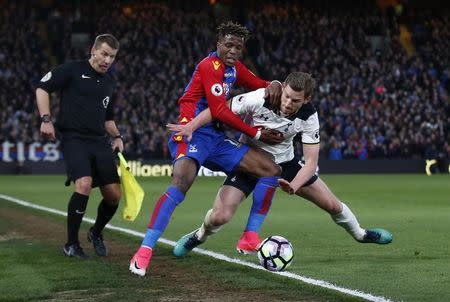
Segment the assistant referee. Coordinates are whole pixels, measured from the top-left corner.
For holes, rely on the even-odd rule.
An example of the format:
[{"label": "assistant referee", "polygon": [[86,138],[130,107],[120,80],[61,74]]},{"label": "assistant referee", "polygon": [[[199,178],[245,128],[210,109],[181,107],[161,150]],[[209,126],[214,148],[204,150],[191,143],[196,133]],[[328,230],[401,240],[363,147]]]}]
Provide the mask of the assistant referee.
[{"label": "assistant referee", "polygon": [[55,139],[55,129],[53,125],[49,102],[49,94],[56,91],[60,92],[60,111],[56,120],[56,125],[59,132],[68,178],[75,183],[75,190],[70,199],[68,206],[67,224],[68,238],[67,242],[64,246],[63,251],[66,256],[84,259],[88,257],[81,248],[78,237],[79,228],[84,214],[92,187],[99,187],[103,198],[98,207],[98,213],[96,221],[87,234],[88,240],[92,242],[96,253],[100,256],[108,256],[108,251],[103,241],[102,231],[107,223],[111,220],[117,209],[121,195],[119,178],[113,152],[113,150],[123,151],[123,140],[113,119],[112,95],[114,84],[112,77],[107,72],[115,59],[120,46],[118,41],[112,34],[103,34],[96,37],[89,60],[83,60],[64,63],[46,74],[37,85],[36,94],[38,108],[41,119],[40,131],[42,136],[49,139]]}]

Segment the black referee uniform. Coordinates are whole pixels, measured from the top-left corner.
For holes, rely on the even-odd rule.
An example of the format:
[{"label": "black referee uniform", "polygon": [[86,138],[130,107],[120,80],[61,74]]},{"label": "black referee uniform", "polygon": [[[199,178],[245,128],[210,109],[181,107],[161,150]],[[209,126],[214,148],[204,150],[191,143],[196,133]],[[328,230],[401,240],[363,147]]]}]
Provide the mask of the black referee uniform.
[{"label": "black referee uniform", "polygon": [[[104,122],[113,121],[113,107],[111,102],[114,82],[110,75],[98,72],[93,68],[88,60],[81,60],[66,63],[59,66],[45,75],[36,87],[49,93],[57,91],[61,93],[60,109],[57,119],[56,127],[59,131],[62,149],[67,171],[69,183],[83,177],[92,177],[92,187],[120,183],[115,158]],[[68,206],[67,226],[68,234],[68,240],[63,249],[65,255],[70,257],[87,258],[79,244],[78,235],[81,222],[86,209],[89,196],[75,191],[71,197]],[[88,240],[92,242],[96,253],[101,256],[107,256],[108,251],[103,242],[102,231],[107,223],[113,216],[117,209],[118,205],[110,200],[105,200],[105,193],[101,191],[104,198],[100,203],[98,209],[98,215],[94,225],[88,232]],[[48,117],[44,121],[44,114],[42,122],[49,122]]]},{"label": "black referee uniform", "polygon": [[105,121],[113,120],[113,107],[111,103],[114,81],[110,75],[96,72],[91,66],[87,60],[82,60],[65,63],[59,66],[44,76],[37,87],[49,92],[61,91],[60,109],[56,125],[61,137],[61,142],[69,180],[73,181],[84,176],[93,176],[93,187],[114,183],[119,183],[119,179],[113,153],[110,146],[110,142],[105,130]]}]

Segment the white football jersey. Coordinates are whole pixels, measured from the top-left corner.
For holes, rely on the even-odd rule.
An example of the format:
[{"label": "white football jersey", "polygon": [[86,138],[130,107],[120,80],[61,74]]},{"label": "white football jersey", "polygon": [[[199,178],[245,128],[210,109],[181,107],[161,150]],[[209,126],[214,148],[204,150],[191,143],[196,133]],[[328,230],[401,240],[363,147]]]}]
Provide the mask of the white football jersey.
[{"label": "white football jersey", "polygon": [[269,145],[249,137],[243,134],[240,139],[240,141],[247,144],[256,146],[274,155],[274,159],[276,163],[281,163],[292,160],[294,156],[293,138],[299,133],[301,133],[301,139],[303,144],[316,144],[320,142],[319,129],[319,123],[317,111],[311,103],[307,103],[302,106],[298,112],[290,116],[283,117],[264,106],[265,102],[264,95],[265,90],[263,88],[254,91],[236,96],[231,100],[231,110],[236,114],[240,115],[247,124],[280,131],[284,136],[285,140],[281,143],[276,145]]}]

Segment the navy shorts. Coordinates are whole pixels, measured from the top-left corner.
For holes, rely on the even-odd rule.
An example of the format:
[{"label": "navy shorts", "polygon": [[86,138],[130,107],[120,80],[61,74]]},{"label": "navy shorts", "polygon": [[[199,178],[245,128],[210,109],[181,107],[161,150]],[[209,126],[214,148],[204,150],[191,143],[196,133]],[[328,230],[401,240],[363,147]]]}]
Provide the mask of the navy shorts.
[{"label": "navy shorts", "polygon": [[108,137],[92,138],[64,137],[61,139],[63,153],[68,179],[67,183],[74,182],[78,179],[85,176],[90,176],[93,178],[92,187],[101,186],[114,183],[120,183],[115,156],[111,147]]},{"label": "navy shorts", "polygon": [[179,159],[186,157],[192,158],[196,161],[198,170],[202,165],[203,166],[213,171],[222,171],[228,174],[238,167],[240,162],[249,149],[247,145],[238,142],[227,138],[223,133],[223,132],[208,128],[201,128],[195,131],[191,141],[187,142],[184,138],[171,135],[169,142],[169,148],[174,163]]},{"label": "navy shorts", "polygon": [[[245,195],[247,197],[252,193],[258,181],[258,178],[252,175],[241,172],[234,172],[228,175],[223,184],[223,185],[227,185],[232,186],[242,191]],[[298,172],[302,167],[301,162],[298,158],[294,158],[294,159],[288,162],[282,163],[280,165],[282,169],[282,173],[281,178],[283,178],[290,182],[294,179]],[[315,182],[318,178],[317,174],[314,174],[302,187],[308,186]]]}]

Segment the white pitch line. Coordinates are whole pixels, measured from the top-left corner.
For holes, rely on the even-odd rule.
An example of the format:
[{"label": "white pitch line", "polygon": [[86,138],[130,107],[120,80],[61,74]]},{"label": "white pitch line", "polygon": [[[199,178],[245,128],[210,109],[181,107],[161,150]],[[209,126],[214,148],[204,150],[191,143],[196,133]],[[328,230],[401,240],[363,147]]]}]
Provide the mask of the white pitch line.
[{"label": "white pitch line", "polygon": [[[305,283],[329,289],[353,296],[362,298],[368,301],[377,302],[394,302],[391,300],[381,296],[377,296],[357,290],[350,289],[338,286],[326,281],[314,279],[289,272],[271,272],[264,269],[263,267],[250,262],[245,261],[235,258],[228,257],[226,255],[203,249],[196,248],[192,250],[199,254],[205,255],[216,259],[245,266],[264,271],[264,272],[278,275],[301,281]],[[0,194],[0,198],[23,206],[63,216],[67,216],[66,212],[43,206],[2,194]],[[105,228],[112,230],[131,235],[137,237],[142,238],[146,235],[144,233],[108,224]],[[161,237],[158,241],[167,245],[175,246],[176,242],[162,238]],[[83,220],[92,224],[96,221],[90,218],[85,217]]]}]

